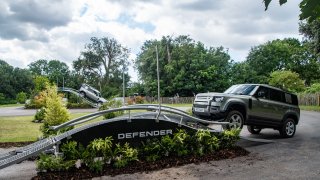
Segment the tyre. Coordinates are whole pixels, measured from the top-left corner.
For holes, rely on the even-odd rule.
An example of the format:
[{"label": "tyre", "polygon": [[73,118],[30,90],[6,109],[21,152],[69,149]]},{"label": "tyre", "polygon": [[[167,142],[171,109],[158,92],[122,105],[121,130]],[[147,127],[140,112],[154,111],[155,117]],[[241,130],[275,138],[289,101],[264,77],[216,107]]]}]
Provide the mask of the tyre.
[{"label": "tyre", "polygon": [[290,118],[287,118],[284,122],[283,126],[279,129],[280,135],[285,138],[289,138],[293,137],[296,131],[296,125],[294,120]]},{"label": "tyre", "polygon": [[223,129],[229,129],[238,128],[242,129],[243,128],[244,120],[242,113],[236,110],[234,110],[229,112],[226,119],[225,118],[225,122],[229,122],[231,124],[225,125],[223,125]]},{"label": "tyre", "polygon": [[257,127],[258,126],[252,126],[248,125],[247,127],[248,131],[252,134],[259,134],[260,133],[262,129]]}]

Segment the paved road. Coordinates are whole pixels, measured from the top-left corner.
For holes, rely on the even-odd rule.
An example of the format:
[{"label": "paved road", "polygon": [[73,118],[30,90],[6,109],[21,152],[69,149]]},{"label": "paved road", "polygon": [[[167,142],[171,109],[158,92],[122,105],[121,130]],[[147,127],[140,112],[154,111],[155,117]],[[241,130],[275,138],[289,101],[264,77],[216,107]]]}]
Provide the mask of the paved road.
[{"label": "paved road", "polygon": [[[30,116],[35,114],[36,112],[36,110],[34,109],[24,109],[24,107],[22,106],[20,107],[6,107],[0,108],[0,116]],[[99,109],[95,108],[92,108],[88,109],[69,109],[70,113],[74,113],[89,112],[95,112]]]},{"label": "paved road", "polygon": [[[261,131],[261,135],[253,135],[249,134],[245,126],[240,135],[248,137],[253,137],[257,138],[270,139],[276,142],[265,144],[267,143],[250,142],[242,139],[239,144],[251,152],[248,156],[228,160],[214,161],[207,163],[185,165],[181,167],[166,169],[149,173],[139,173],[127,175],[122,175],[114,177],[103,177],[95,179],[220,179],[250,179],[254,180],[259,179],[320,179],[320,113],[316,112],[312,112],[302,111],[300,123],[297,128],[297,133],[293,138],[287,139],[280,138],[278,131],[270,130],[266,129]],[[29,161],[0,170],[0,179],[29,179],[36,175],[35,164]]]}]

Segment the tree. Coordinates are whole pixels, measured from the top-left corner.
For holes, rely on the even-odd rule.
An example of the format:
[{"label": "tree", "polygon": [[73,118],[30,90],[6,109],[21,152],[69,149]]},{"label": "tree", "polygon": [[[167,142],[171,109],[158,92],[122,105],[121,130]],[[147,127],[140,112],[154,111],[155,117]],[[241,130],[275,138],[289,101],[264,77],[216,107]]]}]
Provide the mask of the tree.
[{"label": "tree", "polygon": [[73,68],[77,71],[79,76],[81,76],[84,81],[96,87],[101,90],[104,96],[109,96],[118,94],[119,90],[121,89],[122,79],[122,73],[125,72],[125,79],[127,83],[130,79],[130,78],[127,72],[128,70],[127,66],[129,65],[128,58],[129,54],[129,50],[121,45],[118,41],[112,38],[105,37],[101,38],[93,37],[91,39],[91,43],[85,45],[85,49],[77,60],[73,62]]},{"label": "tree", "polygon": [[300,75],[306,82],[308,84],[314,80],[319,78],[320,69],[316,59],[310,53],[307,48],[305,44],[301,44],[298,39],[288,38],[287,39],[281,40],[277,39],[258,46],[253,47],[250,51],[246,61],[251,69],[255,71],[256,83],[267,83],[268,81],[269,74],[274,71],[281,70],[290,70],[299,73]]},{"label": "tree", "polygon": [[293,93],[302,92],[304,89],[304,81],[299,78],[299,74],[296,73],[291,71],[275,71],[270,74],[269,84],[276,87],[286,90],[290,92],[295,92]]},{"label": "tree", "polygon": [[[317,19],[320,19],[320,1],[318,0],[302,0],[299,6],[300,8],[301,13],[300,14],[300,20],[308,20],[308,22],[311,22]],[[267,10],[269,5],[272,0],[263,0],[263,1],[265,5],[265,10]],[[286,0],[279,0],[279,4],[281,5],[286,3],[288,1]]]},{"label": "tree", "polygon": [[317,57],[320,57],[320,19],[318,19],[311,22],[303,22],[299,23],[299,32],[304,35],[306,43],[310,46],[310,48],[314,53]]},{"label": "tree", "polygon": [[18,92],[24,92],[28,94],[30,94],[31,90],[32,90],[34,85],[33,83],[32,76],[31,72],[25,69],[15,68],[10,65],[4,61],[0,59],[0,80],[1,78],[0,85],[0,92],[4,94],[7,100],[8,99],[15,99]]},{"label": "tree", "polygon": [[308,93],[320,93],[320,83],[316,83],[312,84],[310,87],[309,86],[305,92]]},{"label": "tree", "polygon": [[53,82],[57,84],[57,86],[62,86],[63,84],[63,80],[66,81],[68,81],[69,75],[70,73],[69,68],[67,64],[58,60],[53,60],[47,61],[49,60],[40,59],[28,65],[29,69],[33,74],[38,75],[42,75],[47,77],[50,81],[51,82]]},{"label": "tree", "polygon": [[45,112],[44,123],[40,128],[40,129],[43,133],[44,137],[49,137],[47,136],[51,135],[56,133],[48,128],[51,126],[53,126],[61,124],[69,120],[70,116],[70,115],[63,101],[62,102],[62,97],[58,95],[57,91],[57,87],[54,85],[47,85],[45,91],[44,89],[44,94],[46,94],[45,103]]},{"label": "tree", "polygon": [[200,42],[196,42],[188,36],[179,36],[173,39],[168,36],[163,38],[160,40],[150,40],[145,42],[135,62],[135,66],[138,70],[139,75],[144,85],[146,94],[154,97],[157,93],[156,55],[155,47],[158,47],[160,72],[161,96],[172,96],[177,93],[181,96],[193,96],[195,93],[209,91],[223,91],[230,85],[230,81],[228,79],[231,64],[230,57],[223,47],[212,48],[214,47],[207,48]]}]

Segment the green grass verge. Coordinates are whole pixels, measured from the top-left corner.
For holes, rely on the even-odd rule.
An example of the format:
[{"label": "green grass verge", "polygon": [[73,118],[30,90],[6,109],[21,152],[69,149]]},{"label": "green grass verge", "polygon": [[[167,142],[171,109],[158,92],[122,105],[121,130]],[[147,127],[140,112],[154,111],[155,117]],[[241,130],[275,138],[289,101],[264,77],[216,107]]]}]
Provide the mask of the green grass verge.
[{"label": "green grass verge", "polygon": [[6,104],[4,105],[0,105],[0,108],[7,107],[20,107],[25,105],[23,104]]},{"label": "green grass verge", "polygon": [[[0,117],[0,142],[21,142],[32,141],[36,141],[41,135],[40,129],[41,123],[34,123],[32,122],[33,118],[33,116],[18,116],[16,117]],[[71,119],[72,119],[85,115],[90,113],[77,113],[75,114],[71,114]]]},{"label": "green grass verge", "polygon": [[301,110],[310,111],[320,111],[320,106],[299,106]]}]

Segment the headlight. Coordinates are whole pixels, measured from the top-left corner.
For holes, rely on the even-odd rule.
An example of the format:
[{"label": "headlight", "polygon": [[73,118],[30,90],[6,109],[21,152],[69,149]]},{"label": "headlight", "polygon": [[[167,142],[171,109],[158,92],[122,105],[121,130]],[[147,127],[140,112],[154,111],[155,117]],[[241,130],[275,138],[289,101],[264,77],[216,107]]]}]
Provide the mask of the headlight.
[{"label": "headlight", "polygon": [[222,102],[224,98],[225,97],[213,97],[213,101],[216,102]]}]

